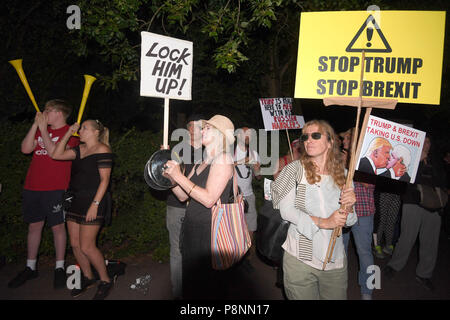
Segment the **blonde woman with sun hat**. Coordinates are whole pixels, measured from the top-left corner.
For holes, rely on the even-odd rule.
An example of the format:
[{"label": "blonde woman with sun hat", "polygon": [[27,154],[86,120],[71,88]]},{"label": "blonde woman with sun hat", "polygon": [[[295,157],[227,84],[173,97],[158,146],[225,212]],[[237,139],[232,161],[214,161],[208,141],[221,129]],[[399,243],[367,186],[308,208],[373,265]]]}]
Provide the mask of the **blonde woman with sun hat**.
[{"label": "blonde woman with sun hat", "polygon": [[224,278],[230,271],[217,271],[212,269],[211,258],[211,209],[220,198],[223,203],[227,202],[232,188],[233,160],[231,152],[234,141],[234,126],[230,119],[222,115],[215,115],[210,119],[203,122],[202,135],[202,143],[205,148],[206,156],[202,163],[195,165],[188,177],[183,175],[177,162],[170,160],[166,163],[164,175],[172,180],[177,184],[172,190],[180,201],[189,201],[186,208],[186,213],[183,223],[180,238],[183,268],[183,299],[216,299],[226,297],[226,289],[229,281]]}]

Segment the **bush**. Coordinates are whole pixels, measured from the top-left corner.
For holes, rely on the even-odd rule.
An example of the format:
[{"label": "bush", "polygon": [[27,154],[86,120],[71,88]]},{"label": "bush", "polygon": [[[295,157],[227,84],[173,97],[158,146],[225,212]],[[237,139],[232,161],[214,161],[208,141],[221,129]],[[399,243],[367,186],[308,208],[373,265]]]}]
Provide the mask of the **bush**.
[{"label": "bush", "polygon": [[[0,221],[0,232],[2,239],[0,242],[0,255],[6,256],[8,260],[14,259],[20,254],[26,251],[26,242],[27,226],[23,221],[21,207],[22,198],[21,195],[25,177],[31,158],[22,154],[20,150],[21,141],[26,134],[29,127],[29,123],[22,123],[14,124],[7,122],[3,122],[0,128],[0,148],[1,152],[0,161],[0,182],[2,185],[2,191],[0,195],[0,206],[1,210]],[[45,253],[47,250],[47,237],[43,236],[42,243],[42,248]]]},{"label": "bush", "polygon": [[[155,192],[148,187],[143,178],[143,172],[145,164],[153,153],[160,147],[161,136],[147,132],[139,132],[133,128],[121,135],[113,130],[110,134],[112,150],[115,155],[111,184],[113,200],[113,216],[111,225],[104,227],[99,237],[99,245],[105,250],[107,258],[117,258],[151,251],[155,259],[167,261],[169,249],[168,234],[165,225],[165,201],[163,194]],[[0,182],[2,186],[2,191],[0,195],[0,204],[2,213],[0,217],[0,233],[2,237],[0,244],[0,255],[6,256],[8,261],[14,261],[26,257],[27,224],[23,222],[21,207],[22,200],[21,195],[25,177],[32,155],[23,155],[20,151],[20,145],[32,122],[12,123],[4,120],[0,129],[0,149],[3,153],[0,157]],[[49,256],[54,256],[53,237],[50,229],[45,227],[40,248],[40,255]]]}]

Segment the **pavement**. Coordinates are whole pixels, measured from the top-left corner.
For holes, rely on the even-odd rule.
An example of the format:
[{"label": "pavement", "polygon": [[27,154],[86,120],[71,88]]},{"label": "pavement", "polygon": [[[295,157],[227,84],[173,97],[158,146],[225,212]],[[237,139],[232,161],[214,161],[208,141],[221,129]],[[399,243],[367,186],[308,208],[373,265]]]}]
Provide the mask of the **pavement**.
[{"label": "pavement", "polygon": [[[404,269],[396,274],[392,280],[385,279],[381,273],[380,288],[373,291],[373,300],[450,300],[450,237],[442,231],[440,238],[439,254],[432,280],[435,287],[433,293],[426,289],[415,281],[415,269],[418,258],[418,244],[413,248],[408,263]],[[150,254],[136,256],[120,259],[127,265],[125,274],[118,278],[108,300],[172,300],[169,263],[162,263],[153,260]],[[8,264],[0,268],[0,300],[91,300],[97,289],[92,288],[76,299],[71,298],[69,289],[53,290],[53,278],[54,262],[49,259],[42,259],[39,263],[39,277],[28,281],[21,287],[14,289],[7,288],[7,283],[20,271],[24,268],[24,263]],[[251,267],[245,264],[239,267],[239,279],[232,288],[232,299],[244,301],[249,300],[285,300],[283,290],[275,286],[276,278],[276,270],[262,259],[253,249],[249,259]],[[349,274],[348,295],[348,300],[360,300],[360,291],[357,281],[358,259],[353,245],[351,241],[349,245],[348,270]],[[147,293],[130,288],[136,283],[136,279],[150,274],[150,280]],[[390,258],[380,259],[375,258],[375,264],[379,266],[381,272]],[[67,260],[67,265],[74,264],[73,258],[69,256]]]}]

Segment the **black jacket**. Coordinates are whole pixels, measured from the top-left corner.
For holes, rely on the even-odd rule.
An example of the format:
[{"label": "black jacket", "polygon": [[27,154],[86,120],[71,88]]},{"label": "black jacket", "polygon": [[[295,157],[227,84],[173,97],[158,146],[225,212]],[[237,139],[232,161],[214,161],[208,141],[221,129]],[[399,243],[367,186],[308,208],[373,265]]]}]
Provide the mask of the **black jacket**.
[{"label": "black jacket", "polygon": [[446,188],[446,176],[443,167],[439,161],[433,161],[433,159],[429,157],[427,163],[420,161],[417,173],[415,183],[413,184],[408,184],[406,191],[402,196],[403,203],[414,204],[419,204],[420,200],[420,194],[417,188],[417,184],[428,185],[434,187]]}]

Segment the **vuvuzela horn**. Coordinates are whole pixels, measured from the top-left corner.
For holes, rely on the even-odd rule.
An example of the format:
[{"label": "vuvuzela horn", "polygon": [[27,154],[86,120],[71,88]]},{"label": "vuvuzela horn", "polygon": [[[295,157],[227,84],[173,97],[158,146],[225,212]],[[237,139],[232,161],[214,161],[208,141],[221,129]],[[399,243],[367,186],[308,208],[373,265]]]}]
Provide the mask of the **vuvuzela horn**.
[{"label": "vuvuzela horn", "polygon": [[14,60],[10,60],[9,62],[15,69],[27,93],[37,112],[41,112],[40,111],[38,107],[33,94],[28,83],[27,79],[22,66],[22,59],[18,59]]},{"label": "vuvuzela horn", "polygon": [[81,120],[85,107],[88,96],[92,85],[95,80],[96,82],[96,78],[93,76],[85,74],[84,76],[85,80],[85,85],[79,111],[78,114],[77,123],[79,123],[80,125]]}]

